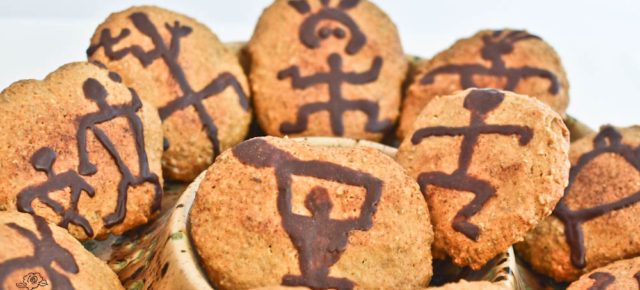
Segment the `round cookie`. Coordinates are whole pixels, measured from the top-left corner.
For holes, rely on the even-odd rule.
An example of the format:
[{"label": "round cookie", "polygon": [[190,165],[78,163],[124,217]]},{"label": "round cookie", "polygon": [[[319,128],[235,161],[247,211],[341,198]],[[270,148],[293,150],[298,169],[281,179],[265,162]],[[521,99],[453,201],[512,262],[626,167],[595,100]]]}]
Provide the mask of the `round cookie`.
[{"label": "round cookie", "polygon": [[431,244],[433,236],[427,206],[416,183],[406,175],[403,169],[389,157],[374,149],[361,147],[347,148],[315,147],[303,142],[273,137],[263,137],[248,140],[223,153],[209,169],[198,190],[190,216],[192,238],[205,270],[217,289],[240,289],[276,285],[348,289],[354,286],[364,288],[407,288],[426,287],[432,275]]},{"label": "round cookie", "polygon": [[525,31],[507,30],[483,30],[471,37],[459,40],[446,50],[441,52],[425,63],[418,67],[416,76],[409,88],[403,101],[399,127],[397,134],[402,139],[406,137],[418,115],[427,103],[437,96],[450,95],[457,91],[474,87],[502,89],[537,98],[564,117],[569,100],[568,94],[569,84],[563,67],[557,54],[552,47],[540,38]]},{"label": "round cookie", "polygon": [[156,107],[163,122],[165,151],[161,162],[166,178],[190,181],[210,165],[219,153],[242,141],[247,134],[251,118],[246,77],[237,59],[206,26],[189,17],[153,6],[131,8],[110,15],[96,30],[87,53],[90,60],[102,63],[111,70],[120,74],[125,84],[137,90],[142,98]]},{"label": "round cookie", "polygon": [[580,277],[580,279],[570,284],[567,290],[608,289],[612,290],[617,289],[636,289],[640,288],[640,257],[631,259],[618,261],[603,267],[594,270]]},{"label": "round cookie", "polygon": [[404,55],[396,28],[387,15],[372,3],[366,0],[277,0],[264,11],[247,46],[251,59],[251,71],[250,76],[257,118],[265,133],[275,136],[339,136],[378,141],[391,128],[397,117],[401,98],[402,85],[408,69],[408,61]]},{"label": "round cookie", "polygon": [[3,248],[0,252],[0,289],[15,289],[20,288],[37,289],[123,289],[117,276],[105,263],[94,256],[89,252],[65,230],[47,222],[43,218],[22,213],[14,213],[0,212],[0,243]]},{"label": "round cookie", "polygon": [[523,239],[526,232],[532,229],[540,220],[549,215],[560,198],[567,183],[568,172],[569,133],[560,116],[547,106],[533,98],[513,93],[490,89],[469,89],[450,96],[436,97],[425,108],[416,121],[413,129],[400,146],[396,159],[420,185],[428,203],[435,234],[434,257],[443,258],[445,254],[450,256],[455,264],[470,267],[477,270],[496,255],[507,250],[509,246]]},{"label": "round cookie", "polygon": [[162,152],[162,129],[158,114],[154,107],[140,100],[136,92],[121,84],[119,75],[91,63],[71,63],[63,66],[42,80],[25,80],[14,83],[0,94],[0,145],[0,195],[0,211],[19,211],[37,214],[68,229],[78,239],[106,238],[110,233],[118,235],[125,231],[146,223],[159,211],[162,194],[161,156]]},{"label": "round cookie", "polygon": [[557,281],[573,281],[582,274],[615,261],[640,255],[640,222],[637,218],[640,214],[640,158],[637,154],[640,150],[640,127],[633,127],[622,129],[606,126],[598,133],[594,133],[571,144],[570,159],[572,165],[568,186],[565,190],[565,196],[558,204],[552,216],[545,219],[531,232],[527,234],[525,242],[517,245],[518,254],[538,272],[551,277]]}]

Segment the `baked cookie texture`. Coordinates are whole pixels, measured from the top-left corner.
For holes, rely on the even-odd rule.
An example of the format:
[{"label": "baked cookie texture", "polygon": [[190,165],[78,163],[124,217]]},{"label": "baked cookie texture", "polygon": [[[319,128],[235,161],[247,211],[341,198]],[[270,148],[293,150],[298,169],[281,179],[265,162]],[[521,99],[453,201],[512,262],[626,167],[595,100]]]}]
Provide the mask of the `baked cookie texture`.
[{"label": "baked cookie texture", "polygon": [[321,1],[317,0],[276,0],[272,5],[265,9],[248,44],[248,50],[251,57],[251,71],[250,76],[255,108],[260,126],[270,136],[338,136],[378,141],[390,129],[398,116],[402,87],[408,68],[408,62],[403,53],[397,29],[386,14],[371,2],[364,0]]},{"label": "baked cookie texture", "polygon": [[10,212],[0,212],[0,239],[3,249],[0,253],[0,288],[5,289],[16,289],[20,288],[33,289],[37,288],[50,289],[123,289],[117,276],[105,263],[94,256],[89,252],[73,237],[66,230],[49,223],[41,217],[22,213]]},{"label": "baked cookie texture", "polygon": [[637,218],[640,212],[640,159],[637,154],[640,143],[640,127],[618,128],[605,126],[598,132],[585,137],[571,144],[570,158],[572,166],[569,185],[565,190],[565,195],[561,202],[557,205],[553,215],[542,221],[532,232],[528,233],[524,242],[515,246],[518,254],[538,272],[551,277],[557,281],[574,281],[582,274],[620,259],[635,257],[640,254],[640,241],[637,237],[640,233],[640,223]]},{"label": "baked cookie texture", "polygon": [[575,142],[583,137],[590,135],[595,132],[595,131],[585,124],[575,118],[571,116],[567,115],[564,120],[565,123],[570,132],[570,138],[571,142]]},{"label": "baked cookie texture", "polygon": [[640,287],[640,258],[632,258],[634,259],[623,260],[612,263],[603,267],[601,267],[581,276],[580,279],[569,285],[568,290],[595,289],[636,289]]},{"label": "baked cookie texture", "polygon": [[457,91],[474,87],[481,88],[492,88],[515,92],[537,98],[564,117],[569,101],[569,84],[559,57],[552,47],[540,38],[525,31],[505,29],[506,30],[483,30],[468,38],[460,39],[449,48],[441,52],[425,63],[418,67],[416,76],[408,89],[402,105],[402,110],[397,135],[402,139],[408,135],[416,118],[427,103],[437,96],[451,95]]},{"label": "baked cookie texture", "polygon": [[248,83],[237,58],[206,26],[189,17],[154,6],[141,6],[111,14],[96,30],[87,53],[90,60],[101,62],[111,70],[120,74],[125,84],[137,90],[142,98],[158,108],[162,121],[165,140],[165,150],[162,161],[165,177],[189,182],[210,165],[219,153],[242,141],[246,136],[251,118]]},{"label": "baked cookie texture", "polygon": [[245,74],[248,75],[250,72],[250,64],[251,60],[247,50],[247,46],[248,42],[246,41],[239,41],[235,42],[225,42],[224,44],[227,49],[236,56]]},{"label": "baked cookie texture", "polygon": [[469,89],[450,96],[435,97],[425,108],[416,121],[413,129],[400,146],[396,159],[419,184],[428,204],[435,235],[433,247],[434,257],[443,258],[448,254],[455,264],[478,269],[499,253],[506,251],[512,244],[523,240],[526,232],[532,229],[540,220],[549,215],[560,198],[567,183],[569,167],[568,155],[569,147],[569,133],[560,116],[546,105],[533,98],[513,93],[490,89]]},{"label": "baked cookie texture", "polygon": [[35,214],[69,229],[70,233],[80,240],[106,238],[109,234],[120,235],[125,231],[146,223],[156,214],[160,206],[163,179],[161,170],[162,130],[156,109],[139,98],[135,92],[119,82],[120,76],[91,63],[73,63],[62,66],[42,80],[22,80],[13,84],[0,93],[0,145],[0,195],[0,211],[21,211]]},{"label": "baked cookie texture", "polygon": [[192,238],[205,270],[215,287],[222,289],[242,289],[274,285],[305,286],[312,288],[406,288],[426,287],[432,275],[431,245],[433,237],[427,206],[416,183],[389,157],[374,149],[362,147],[346,148],[316,147],[303,142],[273,137],[262,137],[248,140],[223,153],[209,169],[199,188],[190,216]]},{"label": "baked cookie texture", "polygon": [[494,283],[486,281],[473,281],[461,280],[454,283],[449,283],[439,287],[430,287],[426,289],[441,290],[503,290],[512,289],[504,283]]}]

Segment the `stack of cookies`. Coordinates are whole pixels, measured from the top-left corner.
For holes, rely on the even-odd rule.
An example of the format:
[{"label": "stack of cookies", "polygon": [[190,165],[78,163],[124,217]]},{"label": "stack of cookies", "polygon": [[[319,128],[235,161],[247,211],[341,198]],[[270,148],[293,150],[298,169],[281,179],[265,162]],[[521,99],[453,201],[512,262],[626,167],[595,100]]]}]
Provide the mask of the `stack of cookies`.
[{"label": "stack of cookies", "polygon": [[[569,83],[557,53],[543,39],[524,30],[484,30],[459,41],[429,60],[405,56],[395,25],[383,11],[367,0],[277,0],[262,13],[249,43],[230,46],[221,43],[211,30],[192,18],[154,6],[135,7],[112,14],[96,29],[86,53],[89,61],[66,64],[43,79],[18,81],[0,93],[0,177],[0,239],[9,250],[0,253],[0,288],[104,289],[161,287],[161,278],[135,284],[119,277],[77,241],[103,240],[148,224],[160,214],[165,181],[189,183],[202,173],[186,227],[201,266],[213,288],[226,289],[298,287],[317,289],[422,288],[433,286],[434,260],[450,259],[457,266],[478,270],[512,247],[531,269],[573,289],[639,288],[640,278],[640,222],[633,221],[640,210],[640,129],[605,126],[596,133],[565,114],[569,101]],[[321,147],[291,137],[320,137],[364,139],[399,147],[389,155],[370,147]],[[507,289],[513,284],[497,279],[490,281],[452,281],[441,289]],[[252,119],[258,131],[250,134]]]}]

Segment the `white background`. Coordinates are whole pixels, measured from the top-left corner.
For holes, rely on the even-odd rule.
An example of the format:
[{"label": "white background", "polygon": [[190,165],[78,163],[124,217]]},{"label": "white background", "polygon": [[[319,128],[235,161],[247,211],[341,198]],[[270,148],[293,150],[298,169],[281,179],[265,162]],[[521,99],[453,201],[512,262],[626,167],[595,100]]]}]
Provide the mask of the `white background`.
[{"label": "white background", "polygon": [[[594,128],[607,123],[622,126],[640,123],[640,19],[640,1],[553,1],[547,0],[525,1],[490,0],[477,1],[445,0],[372,0],[388,13],[399,29],[405,52],[424,57],[430,57],[451,45],[456,39],[469,36],[484,28],[511,28],[526,29],[548,41],[560,54],[571,84],[569,113]],[[0,0],[0,89],[17,80],[28,78],[40,79],[64,63],[85,60],[85,52],[95,28],[112,12],[124,9],[132,5],[155,4],[193,17],[209,26],[224,41],[249,40],[262,9],[270,4],[271,0],[185,1],[78,1],[64,0],[14,1]]]}]

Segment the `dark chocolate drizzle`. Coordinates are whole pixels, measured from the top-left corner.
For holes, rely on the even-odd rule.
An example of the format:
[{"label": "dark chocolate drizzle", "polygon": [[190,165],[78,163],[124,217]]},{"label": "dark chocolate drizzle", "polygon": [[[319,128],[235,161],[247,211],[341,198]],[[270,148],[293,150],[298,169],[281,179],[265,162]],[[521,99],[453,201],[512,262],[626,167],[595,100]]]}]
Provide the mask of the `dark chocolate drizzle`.
[{"label": "dark chocolate drizzle", "polygon": [[466,97],[464,101],[464,107],[471,112],[470,125],[466,127],[449,127],[439,126],[422,128],[416,131],[410,140],[415,145],[419,144],[424,138],[442,136],[463,136],[457,169],[450,175],[443,172],[423,172],[418,177],[418,182],[426,199],[427,196],[427,186],[431,185],[475,193],[475,197],[470,203],[462,208],[455,216],[453,222],[453,229],[462,233],[470,239],[477,241],[481,230],[475,225],[466,220],[479,212],[487,201],[495,195],[495,189],[488,182],[469,175],[468,171],[479,135],[486,134],[519,135],[519,146],[526,146],[533,137],[533,130],[527,126],[509,125],[491,125],[484,122],[488,113],[499,106],[504,98],[504,94],[500,91],[492,89],[474,89]]},{"label": "dark chocolate drizzle", "polygon": [[[57,156],[53,150],[47,147],[43,147],[34,153],[30,160],[31,164],[36,170],[46,172],[48,180],[36,186],[30,186],[20,192],[17,196],[17,207],[19,211],[34,214],[35,212],[31,205],[34,199],[38,199],[52,209],[53,211],[62,216],[62,220],[57,224],[64,228],[68,228],[69,223],[82,227],[85,233],[88,237],[92,237],[94,233],[91,226],[84,216],[80,215],[78,211],[78,203],[82,191],[86,192],[88,196],[93,197],[95,193],[94,189],[75,171],[69,170],[60,174],[56,174],[52,167]],[[68,186],[71,192],[69,209],[65,209],[63,205],[49,197],[49,193],[67,188]]]},{"label": "dark chocolate drizzle", "polygon": [[[257,168],[274,168],[278,190],[277,207],[282,219],[282,224],[298,252],[301,276],[287,275],[283,277],[282,284],[288,286],[305,286],[313,288],[326,288],[349,289],[354,288],[354,283],[346,278],[329,277],[329,267],[336,263],[346,248],[350,232],[355,230],[366,231],[372,227],[373,219],[382,191],[383,181],[369,174],[328,162],[314,160],[306,161],[298,159],[289,153],[279,149],[261,139],[251,139],[240,144],[233,148],[233,154],[243,164]],[[366,191],[365,199],[361,207],[359,217],[342,220],[336,220],[329,218],[333,205],[325,188],[318,186],[312,188],[305,200],[305,207],[311,212],[311,217],[292,213],[291,201],[292,193],[292,175],[313,177],[349,185],[363,187]]]},{"label": "dark chocolate drizzle", "polygon": [[482,38],[484,45],[481,52],[482,58],[491,62],[491,66],[488,68],[480,64],[448,65],[436,68],[423,76],[419,83],[424,85],[429,84],[433,84],[437,75],[442,74],[458,74],[460,77],[460,83],[463,89],[475,87],[479,87],[472,78],[476,75],[485,75],[501,77],[506,77],[507,81],[502,90],[513,91],[522,79],[534,76],[545,78],[551,80],[551,85],[548,91],[553,94],[557,94],[559,90],[560,86],[556,75],[550,71],[533,67],[526,66],[515,68],[507,68],[501,56],[513,52],[515,42],[527,39],[541,39],[537,36],[521,31],[512,31],[506,34],[501,30],[497,30],[491,35],[484,35]]},{"label": "dark chocolate drizzle", "polygon": [[56,267],[66,272],[72,274],[77,274],[79,270],[78,266],[72,254],[56,242],[46,221],[41,217],[33,215],[34,222],[37,228],[40,238],[37,237],[35,233],[14,223],[9,223],[6,226],[14,230],[20,235],[29,240],[34,248],[34,255],[10,259],[0,263],[0,285],[3,285],[7,277],[14,272],[21,269],[27,270],[33,268],[42,267],[48,276],[52,290],[59,290],[74,289],[69,279],[51,266],[55,261]]},{"label": "dark chocolate drizzle", "polygon": [[392,125],[392,121],[388,119],[382,121],[378,121],[379,107],[376,102],[368,100],[348,100],[343,98],[341,87],[343,83],[355,84],[364,84],[376,81],[379,75],[383,62],[381,57],[376,57],[372,63],[371,68],[367,71],[362,73],[346,72],[342,71],[342,58],[339,54],[333,53],[328,57],[327,61],[330,67],[330,72],[320,72],[310,76],[300,76],[300,72],[298,66],[293,66],[278,73],[278,78],[280,80],[291,77],[292,87],[296,89],[305,89],[312,86],[320,84],[327,84],[329,88],[329,93],[330,99],[326,102],[317,102],[305,104],[299,108],[297,115],[297,120],[295,123],[287,122],[282,123],[280,127],[280,132],[286,134],[303,132],[307,128],[309,116],[314,113],[321,111],[328,111],[330,115],[330,120],[333,134],[340,136],[344,135],[343,116],[344,111],[362,111],[367,115],[368,119],[365,129],[371,132],[382,132],[388,129]]},{"label": "dark chocolate drizzle", "polygon": [[[122,81],[122,79],[120,75],[115,72],[109,71],[108,73],[108,77],[113,81],[119,83],[123,82]],[[108,70],[108,68],[101,62],[97,60],[93,60],[89,63],[91,63],[103,69]]]},{"label": "dark chocolate drizzle", "polygon": [[[96,112],[87,114],[78,118],[79,127],[76,135],[79,158],[78,172],[83,175],[94,175],[98,169],[90,162],[86,147],[88,130],[92,130],[96,138],[112,157],[121,174],[121,178],[118,187],[117,205],[115,211],[103,218],[106,227],[110,227],[122,222],[126,215],[127,192],[129,187],[149,182],[155,184],[155,194],[151,209],[151,213],[160,209],[162,191],[158,176],[150,172],[144,139],[143,125],[136,113],[142,106],[139,97],[133,89],[129,89],[132,97],[131,103],[120,105],[111,105],[106,102],[107,93],[103,85],[93,78],[88,78],[83,85],[83,90],[85,97],[95,102],[100,110]],[[134,176],[122,159],[117,149],[105,132],[95,125],[112,120],[119,117],[124,117],[128,120],[135,142],[139,165],[139,177]]]},{"label": "dark chocolate drizzle", "polygon": [[589,278],[594,279],[595,281],[592,286],[587,289],[589,290],[604,290],[610,285],[615,282],[615,277],[609,273],[603,272],[595,272],[590,275],[589,274]]},{"label": "dark chocolate drizzle", "polygon": [[108,69],[105,64],[97,60],[93,60],[91,61],[90,62],[90,63],[95,65],[99,67],[100,68],[107,70],[108,70]]},{"label": "dark chocolate drizzle", "polygon": [[[322,8],[318,11],[308,16],[303,22],[300,27],[299,34],[300,41],[306,46],[311,49],[320,48],[320,41],[326,39],[332,35],[340,39],[346,37],[346,32],[341,28],[332,29],[329,27],[322,27],[318,29],[319,23],[325,20],[330,20],[335,21],[343,25],[349,30],[351,38],[349,40],[345,49],[345,52],[352,55],[358,52],[365,44],[367,40],[357,24],[345,11],[358,5],[360,0],[341,0],[337,8],[328,7],[329,1],[322,1]],[[307,0],[292,0],[288,2],[299,14],[306,14],[310,12],[311,8]]]},{"label": "dark chocolate drizzle", "polygon": [[553,214],[564,223],[566,240],[571,250],[571,262],[577,268],[582,268],[586,267],[585,256],[586,249],[585,249],[583,233],[581,225],[587,221],[609,213],[632,205],[640,201],[640,191],[634,193],[626,197],[615,202],[600,205],[590,208],[575,210],[569,209],[565,202],[565,198],[570,191],[573,184],[576,178],[584,167],[597,157],[606,153],[613,153],[621,156],[638,171],[640,171],[640,146],[635,148],[621,143],[622,136],[614,127],[608,126],[603,128],[593,140],[594,148],[580,157],[576,165],[572,166],[570,172],[568,185],[565,189],[564,197],[559,202],[553,212]]},{"label": "dark chocolate drizzle", "polygon": [[[229,72],[220,73],[217,78],[213,80],[199,92],[194,91],[187,79],[183,69],[178,61],[180,50],[180,39],[191,33],[192,27],[183,26],[176,20],[173,25],[165,22],[165,27],[170,33],[172,37],[169,46],[165,43],[161,35],[145,13],[137,12],[129,16],[136,28],[142,33],[150,38],[156,48],[146,52],[137,44],[114,52],[113,46],[129,35],[131,30],[124,28],[117,37],[112,37],[110,29],[102,29],[99,43],[90,46],[87,50],[87,55],[91,57],[100,47],[104,47],[104,54],[112,60],[119,60],[129,54],[134,55],[141,63],[143,67],[147,67],[157,59],[162,58],[173,77],[180,87],[183,95],[178,97],[159,109],[161,120],[164,121],[174,113],[187,107],[193,106],[206,130],[208,137],[212,143],[215,157],[220,153],[220,148],[218,136],[218,129],[211,116],[203,105],[203,100],[220,93],[230,86],[234,89],[238,96],[240,104],[245,111],[249,111],[249,100],[235,77]],[[165,149],[169,148],[169,143],[165,138],[164,145]]]}]

